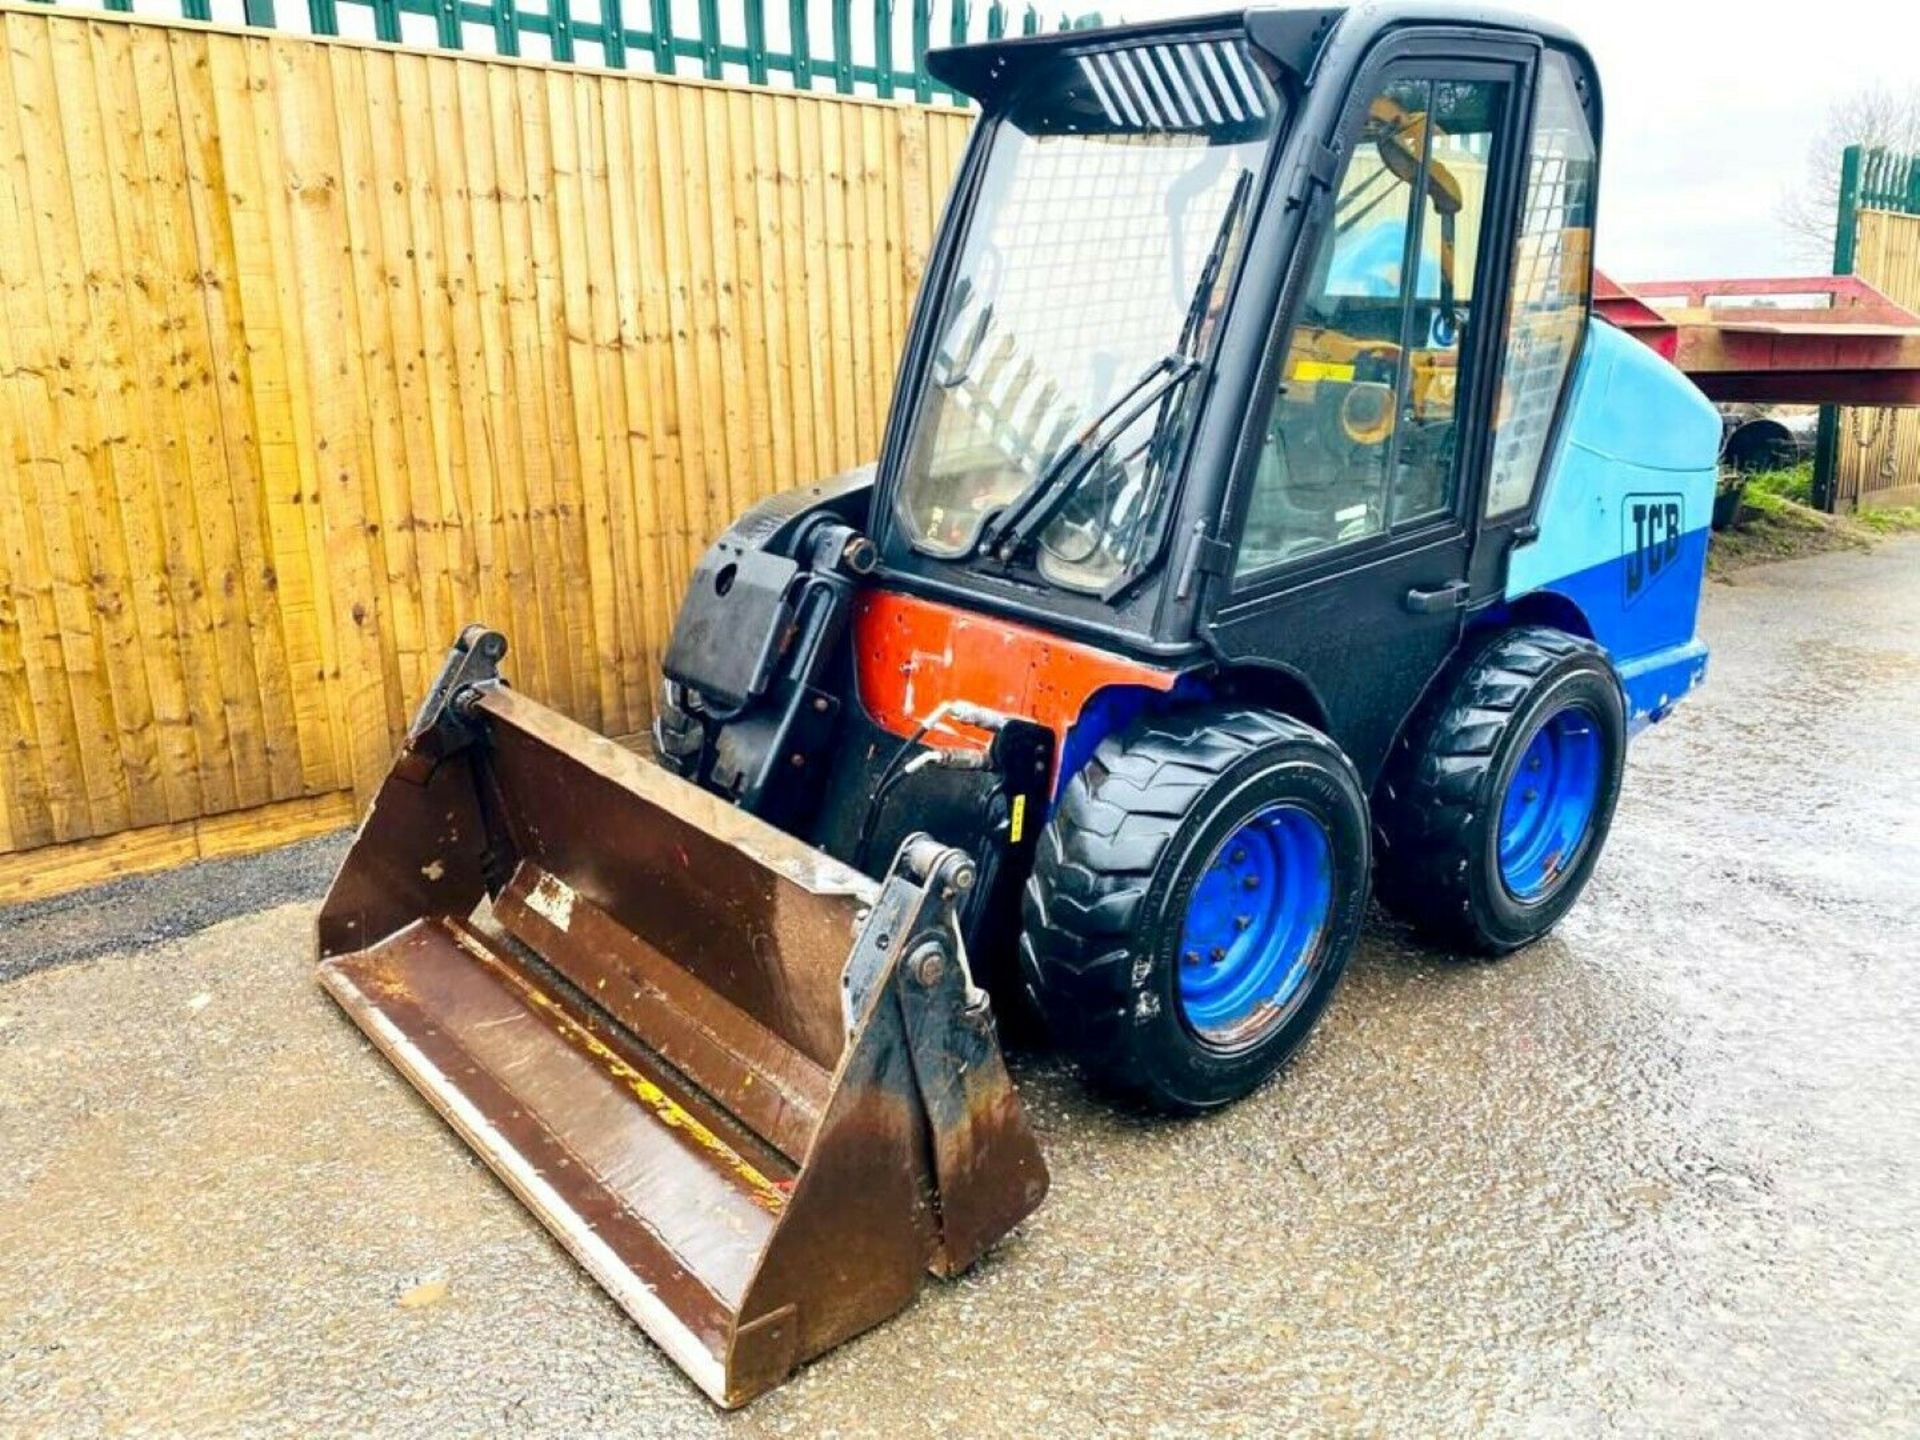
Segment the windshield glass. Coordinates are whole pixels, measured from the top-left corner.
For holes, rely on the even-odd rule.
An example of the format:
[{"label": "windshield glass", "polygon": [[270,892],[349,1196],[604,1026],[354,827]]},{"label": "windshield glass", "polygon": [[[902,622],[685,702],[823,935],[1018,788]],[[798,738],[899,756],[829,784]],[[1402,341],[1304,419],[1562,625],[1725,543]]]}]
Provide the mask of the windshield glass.
[{"label": "windshield glass", "polygon": [[[936,348],[919,401],[897,507],[915,547],[943,558],[969,554],[989,519],[1036,489],[1062,485],[1060,509],[1038,535],[1036,566],[1053,583],[1098,590],[1120,576],[1148,550],[1191,416],[1194,366],[1168,362],[1203,358],[1238,259],[1256,175],[1278,128],[1278,98],[1240,41],[1221,38],[1147,45],[1054,59],[1031,76],[995,123],[984,173],[939,321]],[[1169,385],[1143,381],[1157,365],[1177,378]],[[1047,472],[1077,441],[1087,452]]]}]

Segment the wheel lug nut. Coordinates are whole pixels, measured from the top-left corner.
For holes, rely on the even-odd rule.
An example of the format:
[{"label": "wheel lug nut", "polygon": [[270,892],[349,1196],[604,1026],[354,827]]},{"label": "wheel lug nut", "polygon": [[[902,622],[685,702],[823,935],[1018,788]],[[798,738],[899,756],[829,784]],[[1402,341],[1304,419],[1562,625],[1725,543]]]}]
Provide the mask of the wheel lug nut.
[{"label": "wheel lug nut", "polygon": [[1230,863],[1237,865],[1245,862],[1246,856],[1244,849],[1237,848],[1231,852],[1229,857]]},{"label": "wheel lug nut", "polygon": [[1527,803],[1531,803],[1538,799],[1538,791],[1534,788],[1530,787],[1523,793],[1523,801]]},{"label": "wheel lug nut", "polygon": [[1226,952],[1224,948],[1219,946],[1213,946],[1210,951],[1210,958],[1215,964],[1225,959]]},{"label": "wheel lug nut", "polygon": [[1255,875],[1248,875],[1243,882],[1244,888],[1251,890],[1259,889],[1259,878]]},{"label": "wheel lug nut", "polygon": [[1183,963],[1189,966],[1196,966],[1201,963],[1201,958],[1198,952],[1190,950],[1184,953],[1182,957]]},{"label": "wheel lug nut", "polygon": [[1250,928],[1251,924],[1251,916],[1236,916],[1235,923],[1236,929],[1243,932]]}]

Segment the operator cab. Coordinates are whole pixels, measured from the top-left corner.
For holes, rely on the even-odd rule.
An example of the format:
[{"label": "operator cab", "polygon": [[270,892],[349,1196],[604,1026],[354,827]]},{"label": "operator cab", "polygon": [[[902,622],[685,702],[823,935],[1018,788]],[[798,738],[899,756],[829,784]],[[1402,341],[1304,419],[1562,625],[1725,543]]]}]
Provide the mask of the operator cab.
[{"label": "operator cab", "polygon": [[999,42],[935,54],[935,71],[983,106],[916,312],[877,479],[871,524],[887,586],[1045,627],[1151,662],[1259,672],[1311,697],[1312,716],[1339,736],[1370,783],[1407,712],[1479,613],[1501,603],[1509,550],[1528,543],[1553,429],[1587,333],[1599,96],[1585,52],[1559,31],[1477,10],[1372,6],[1351,10],[1277,10]]}]

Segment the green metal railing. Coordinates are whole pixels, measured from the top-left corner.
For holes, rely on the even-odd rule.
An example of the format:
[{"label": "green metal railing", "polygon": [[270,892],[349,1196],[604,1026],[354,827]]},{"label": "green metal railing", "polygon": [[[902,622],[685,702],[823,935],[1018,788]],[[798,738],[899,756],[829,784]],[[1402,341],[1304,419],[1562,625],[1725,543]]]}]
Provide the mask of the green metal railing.
[{"label": "green metal railing", "polygon": [[[946,0],[944,24],[936,24],[936,0],[908,0],[905,16],[893,0],[873,0],[865,7],[864,46],[856,46],[856,0],[786,0],[783,12],[788,49],[772,43],[768,0],[725,0],[717,0],[594,0],[164,0],[152,6],[143,1],[138,10],[176,9],[182,18],[305,31],[331,37],[346,34],[425,47],[538,58],[749,83],[965,105],[965,97],[933,80],[924,58],[933,45],[1099,25],[1100,15],[1061,16],[1050,26],[1032,3],[1017,14],[999,0],[986,7],[984,33],[977,32],[971,0]],[[100,0],[109,11],[135,12],[135,0]],[[901,18],[908,30],[906,53],[895,59]]]},{"label": "green metal railing", "polygon": [[1878,209],[1920,216],[1920,156],[1855,145],[1847,148],[1843,155],[1835,240],[1834,271],[1835,275],[1853,274],[1859,210]]},{"label": "green metal railing", "polygon": [[[1833,275],[1855,274],[1859,212],[1865,208],[1920,216],[1920,154],[1908,154],[1854,144],[1843,152],[1838,198],[1833,265]],[[1834,508],[1839,431],[1839,409],[1826,404],[1820,408],[1814,463],[1814,503],[1822,510],[1830,511]]]},{"label": "green metal railing", "polygon": [[1908,214],[1920,214],[1920,155],[1898,153],[1876,148],[1861,151],[1860,147],[1850,147],[1849,155],[1857,154],[1858,204],[1860,208],[1886,209]]}]

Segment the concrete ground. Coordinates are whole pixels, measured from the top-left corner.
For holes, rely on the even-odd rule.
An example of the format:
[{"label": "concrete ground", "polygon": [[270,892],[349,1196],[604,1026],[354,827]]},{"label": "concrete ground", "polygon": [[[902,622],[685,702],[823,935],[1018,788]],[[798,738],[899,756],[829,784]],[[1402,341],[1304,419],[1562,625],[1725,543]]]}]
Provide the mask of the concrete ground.
[{"label": "concrete ground", "polygon": [[[1613,840],[1590,891],[1555,937],[1499,965],[1446,964],[1376,924],[1325,1024],[1281,1083],[1207,1122],[1146,1124],[1101,1108],[1054,1062],[1026,1059],[1016,1070],[1055,1173],[1047,1206],[984,1264],[735,1417],[717,1414],[517,1206],[311,984],[308,898],[245,913],[247,900],[321,869],[326,853],[213,867],[1,917],[0,990],[0,1433],[829,1435],[1308,1433],[1914,1434],[1920,1406],[1920,544],[1908,542],[1755,570],[1710,589],[1704,627],[1716,650],[1709,690],[1636,746]],[[214,909],[235,918],[169,938]]]}]

